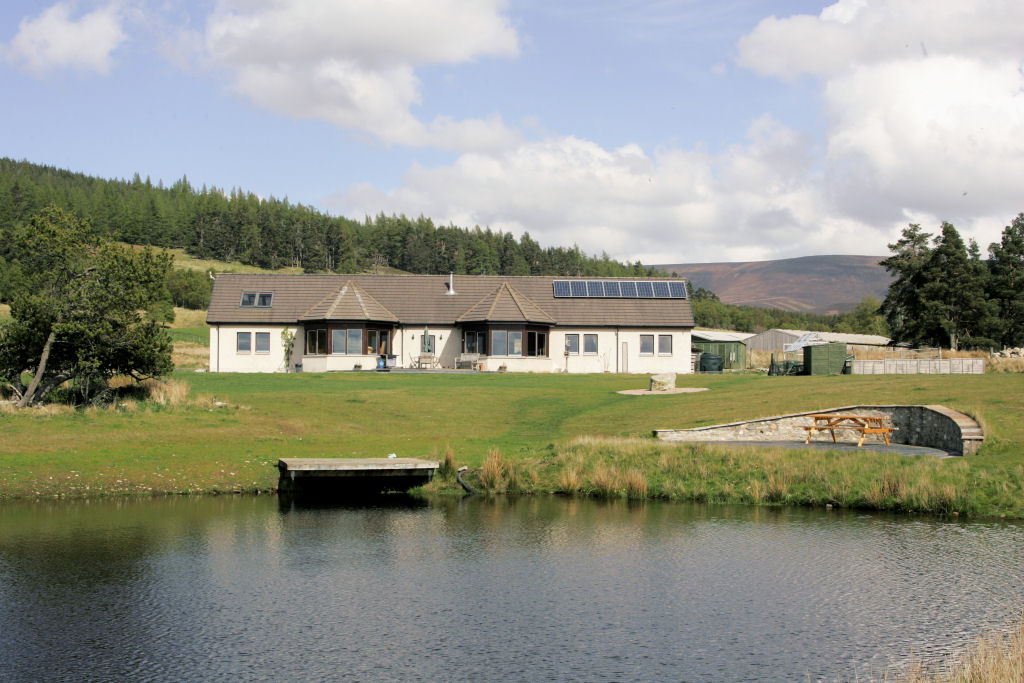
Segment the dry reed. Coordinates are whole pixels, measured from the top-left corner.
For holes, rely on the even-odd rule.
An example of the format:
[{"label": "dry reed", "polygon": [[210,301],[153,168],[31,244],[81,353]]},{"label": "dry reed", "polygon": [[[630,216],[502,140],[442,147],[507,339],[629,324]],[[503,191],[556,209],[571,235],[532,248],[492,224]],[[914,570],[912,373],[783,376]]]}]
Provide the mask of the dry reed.
[{"label": "dry reed", "polygon": [[567,467],[560,472],[558,485],[560,492],[572,494],[579,492],[581,485],[582,479],[580,471],[577,467]]},{"label": "dry reed", "polygon": [[175,380],[155,380],[151,379],[143,382],[143,386],[147,389],[150,400],[158,405],[170,407],[183,405],[188,397],[190,389],[189,385],[183,382]]},{"label": "dry reed", "polygon": [[915,662],[904,671],[887,674],[883,680],[894,683],[1018,683],[1024,680],[1024,617],[1008,633],[992,632],[979,638],[967,651],[943,663],[928,666],[921,662]]},{"label": "dry reed", "polygon": [[504,489],[504,459],[498,449],[492,448],[489,452],[481,469],[479,477],[482,486],[489,491],[500,491]]},{"label": "dry reed", "polygon": [[599,463],[594,469],[590,475],[589,481],[590,487],[594,495],[601,497],[616,497],[621,487],[621,474],[615,466],[608,465],[604,463]]},{"label": "dry reed", "polygon": [[625,473],[624,478],[626,497],[631,500],[638,500],[647,498],[648,486],[648,482],[646,477],[642,471],[636,468],[631,468]]},{"label": "dry reed", "polygon": [[445,479],[451,479],[455,476],[456,470],[454,459],[454,453],[450,445],[446,443],[444,457],[439,467],[439,475]]}]

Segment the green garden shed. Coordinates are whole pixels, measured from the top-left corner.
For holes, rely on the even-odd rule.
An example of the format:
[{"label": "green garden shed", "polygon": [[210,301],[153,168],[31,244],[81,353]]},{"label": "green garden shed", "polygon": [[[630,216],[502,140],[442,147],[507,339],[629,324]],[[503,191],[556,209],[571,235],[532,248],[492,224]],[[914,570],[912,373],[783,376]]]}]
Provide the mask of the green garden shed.
[{"label": "green garden shed", "polygon": [[830,343],[808,345],[803,348],[804,364],[804,373],[812,375],[837,375],[843,373],[847,357],[847,344],[840,342],[828,342]]},{"label": "green garden shed", "polygon": [[691,348],[696,352],[715,354],[721,356],[723,361],[723,368],[727,370],[745,370],[748,366],[748,356],[746,340],[751,334],[739,332],[712,330],[695,330],[691,334]]}]

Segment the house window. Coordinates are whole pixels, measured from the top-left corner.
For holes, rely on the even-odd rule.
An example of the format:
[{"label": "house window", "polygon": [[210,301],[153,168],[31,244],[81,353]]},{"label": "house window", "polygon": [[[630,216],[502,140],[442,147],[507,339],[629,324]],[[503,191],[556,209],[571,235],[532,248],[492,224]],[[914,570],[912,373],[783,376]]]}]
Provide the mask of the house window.
[{"label": "house window", "polygon": [[672,335],[658,335],[658,355],[667,356],[671,356],[673,351],[672,348]]},{"label": "house window", "polygon": [[306,355],[323,355],[327,354],[327,332],[326,328],[321,328],[317,329],[310,329],[306,331],[306,347],[305,351]]},{"label": "house window", "polygon": [[584,354],[598,354],[598,334],[584,334]]},{"label": "house window", "polygon": [[385,354],[389,353],[388,345],[389,339],[389,333],[385,330],[367,330],[367,354]]},{"label": "house window", "polygon": [[508,356],[523,356],[523,331],[509,331],[508,336]]},{"label": "house window", "polygon": [[236,351],[239,353],[251,353],[251,332],[237,332]]},{"label": "house window", "polygon": [[332,329],[331,334],[331,350],[333,354],[347,354],[347,329]]},{"label": "house window", "polygon": [[654,335],[640,335],[640,356],[646,356],[654,355]]},{"label": "house window", "polygon": [[270,332],[255,332],[256,353],[261,354],[270,354]]},{"label": "house window", "polygon": [[254,292],[243,292],[241,298],[240,307],[247,307],[269,308],[272,306],[273,292]]},{"label": "house window", "polygon": [[426,354],[434,354],[435,350],[435,335],[430,335],[424,334],[421,338],[421,353]]},{"label": "house window", "polygon": [[486,355],[486,333],[475,331],[467,331],[464,335],[464,353],[477,353],[482,355]]},{"label": "house window", "polygon": [[363,331],[359,328],[349,328],[347,331],[347,352],[351,355],[361,355],[365,349],[362,348],[363,340]]},{"label": "house window", "polygon": [[565,349],[568,354],[579,354],[579,334],[565,334]]},{"label": "house window", "polygon": [[336,355],[362,355],[369,352],[363,347],[363,328],[331,328],[331,354]]},{"label": "house window", "polygon": [[493,330],[491,334],[491,355],[496,356],[503,356],[508,355],[508,330]]},{"label": "house window", "polygon": [[527,331],[527,344],[526,355],[532,357],[543,357],[547,356],[547,332]]}]

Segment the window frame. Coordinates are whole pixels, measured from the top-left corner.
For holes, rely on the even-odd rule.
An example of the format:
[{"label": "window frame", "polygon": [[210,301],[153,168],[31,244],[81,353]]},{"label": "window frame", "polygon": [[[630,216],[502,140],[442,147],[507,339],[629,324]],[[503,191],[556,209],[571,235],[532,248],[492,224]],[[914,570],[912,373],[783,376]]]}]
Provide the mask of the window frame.
[{"label": "window frame", "polygon": [[421,337],[421,345],[420,354],[434,354],[436,347],[436,337],[432,334],[423,334]]},{"label": "window frame", "polygon": [[[254,347],[254,353],[264,355],[270,354],[271,351],[270,346],[270,332],[260,332],[255,332]],[[265,348],[261,348],[261,338],[265,343]]]},{"label": "window frame", "polygon": [[525,356],[532,358],[541,358],[548,357],[547,348],[547,341],[548,333],[537,330],[526,330],[526,341]]},{"label": "window frame", "polygon": [[[328,355],[328,346],[327,342],[328,338],[328,327],[315,327],[305,329],[306,333],[304,355],[311,356],[324,356]],[[310,344],[311,334],[316,343]],[[323,340],[318,339],[321,333],[323,336]],[[315,347],[316,350],[311,352],[311,347]]]},{"label": "window frame", "polygon": [[497,328],[489,330],[489,347],[491,350],[491,355],[497,357],[504,357],[508,356],[508,334],[509,330],[505,328]]},{"label": "window frame", "polygon": [[[655,356],[655,334],[639,334],[639,356]],[[645,340],[649,340],[649,351],[644,351],[645,344]]]},{"label": "window frame", "polygon": [[[507,348],[507,356],[512,357],[522,357],[524,354],[523,340],[524,342],[524,330],[507,330],[508,347]],[[514,351],[518,346],[518,352]]]},{"label": "window frame", "polygon": [[[598,355],[599,351],[598,333],[585,333],[583,336],[583,355]],[[593,341],[593,350],[588,350],[588,342]]]},{"label": "window frame", "polygon": [[265,291],[249,290],[242,292],[239,304],[239,308],[272,308],[274,291]]},{"label": "window frame", "polygon": [[[673,345],[674,347],[673,336],[670,334],[659,334],[657,337],[657,356],[669,357],[673,355]],[[668,351],[663,351],[663,341],[667,340],[668,344]]]},{"label": "window frame", "polygon": [[[565,351],[567,355],[580,355],[580,333],[566,333],[564,340]],[[574,341],[571,345],[570,341]]]},{"label": "window frame", "polygon": [[[248,331],[238,331],[236,334],[236,354],[252,354],[252,333]],[[244,349],[242,342],[243,338],[245,340]]]}]

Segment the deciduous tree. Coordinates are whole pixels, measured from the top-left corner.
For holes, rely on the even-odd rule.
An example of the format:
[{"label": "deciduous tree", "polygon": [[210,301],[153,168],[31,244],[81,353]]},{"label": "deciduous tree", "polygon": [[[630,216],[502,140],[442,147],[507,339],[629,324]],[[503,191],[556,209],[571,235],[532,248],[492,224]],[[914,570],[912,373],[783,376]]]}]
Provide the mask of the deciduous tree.
[{"label": "deciduous tree", "polygon": [[[33,216],[26,224],[11,231],[11,254],[23,275],[11,299],[11,319],[0,331],[0,375],[19,397],[19,405],[26,406],[43,400],[57,387],[68,381],[77,400],[92,400],[103,394],[111,377],[124,374],[139,379],[164,375],[172,370],[170,334],[159,322],[169,304],[165,284],[172,257],[145,249],[140,252],[108,242],[79,217],[52,206]],[[26,372],[32,375],[27,387],[23,381]]]}]

